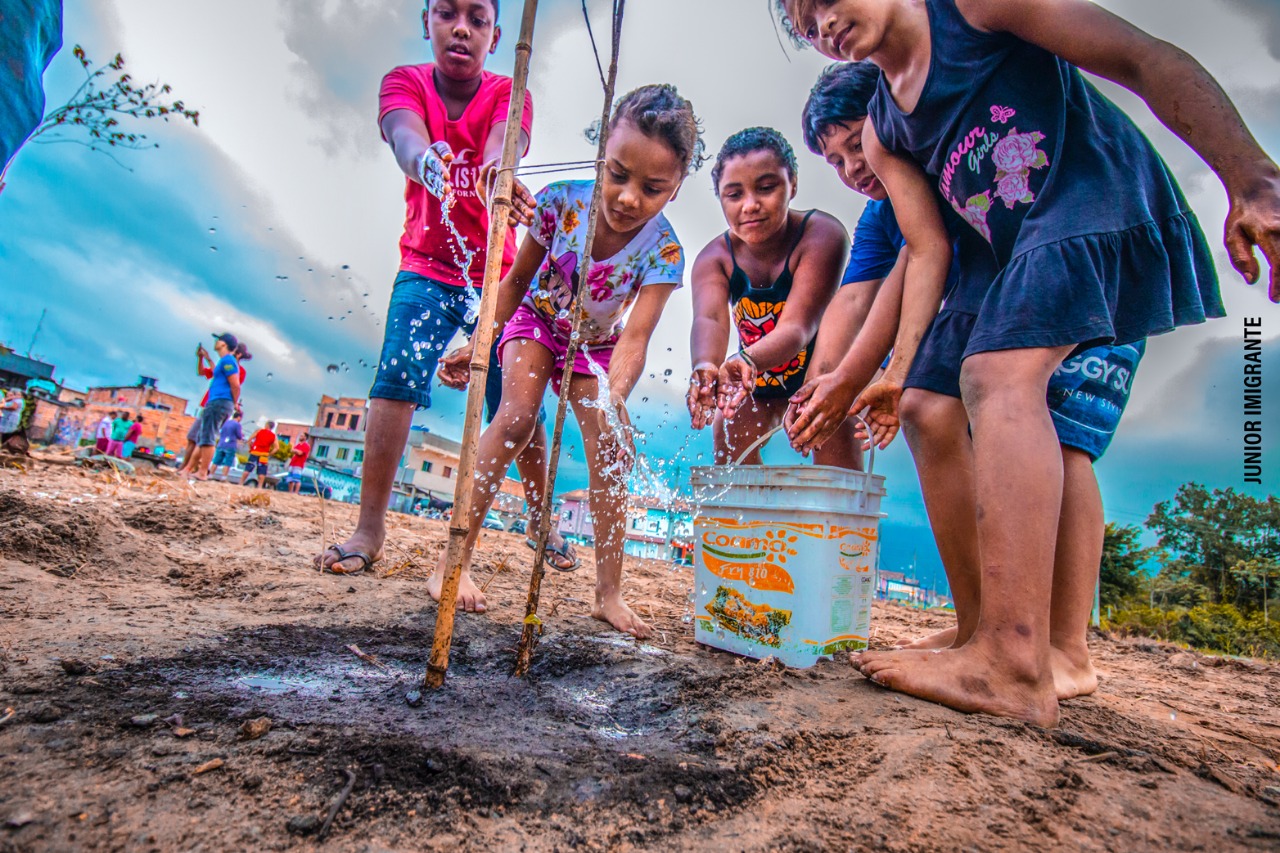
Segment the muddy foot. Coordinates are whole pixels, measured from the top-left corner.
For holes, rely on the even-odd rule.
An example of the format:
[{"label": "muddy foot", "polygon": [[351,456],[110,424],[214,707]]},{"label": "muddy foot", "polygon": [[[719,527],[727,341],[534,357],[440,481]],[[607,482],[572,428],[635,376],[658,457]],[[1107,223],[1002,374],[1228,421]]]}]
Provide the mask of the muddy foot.
[{"label": "muddy foot", "polygon": [[861,673],[877,684],[961,711],[1013,718],[1047,727],[1056,726],[1059,714],[1052,677],[1047,671],[1038,675],[1016,671],[1004,655],[984,653],[971,643],[959,649],[920,651],[868,652],[852,656],[851,660]]},{"label": "muddy foot", "polygon": [[651,628],[618,596],[598,601],[592,612],[592,617],[609,624],[619,631],[629,634],[639,639],[645,639],[652,635]]},{"label": "muddy foot", "polygon": [[[464,570],[460,577],[457,596],[457,606],[466,612],[479,613],[484,613],[487,608],[486,600],[484,594],[475,584],[469,571]],[[428,581],[427,588],[429,593],[434,600],[440,602],[445,572],[442,567],[438,567]]]},{"label": "muddy foot", "polygon": [[1050,657],[1055,690],[1058,700],[1063,700],[1090,695],[1097,690],[1098,682],[1097,674],[1093,666],[1086,648],[1082,659],[1080,654],[1069,654],[1065,651],[1051,646]]},{"label": "muddy foot", "polygon": [[953,627],[913,640],[901,641],[895,646],[895,650],[928,650],[950,648],[954,645],[958,632],[958,628]]},{"label": "muddy foot", "polygon": [[359,571],[362,566],[362,560],[354,554],[362,553],[368,556],[370,564],[378,562],[383,556],[382,548],[383,540],[356,533],[346,541],[335,547],[350,556],[341,559],[334,548],[330,548],[313,558],[313,568],[340,574]]}]

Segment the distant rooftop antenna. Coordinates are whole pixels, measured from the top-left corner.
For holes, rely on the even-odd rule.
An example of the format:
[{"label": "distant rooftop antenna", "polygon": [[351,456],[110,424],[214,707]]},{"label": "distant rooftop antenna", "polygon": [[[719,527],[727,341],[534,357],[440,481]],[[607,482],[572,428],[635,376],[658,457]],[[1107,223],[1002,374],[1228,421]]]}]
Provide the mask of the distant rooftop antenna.
[{"label": "distant rooftop antenna", "polygon": [[42,328],[43,323],[47,314],[47,308],[43,308],[26,353],[26,357],[30,358],[35,345]]}]

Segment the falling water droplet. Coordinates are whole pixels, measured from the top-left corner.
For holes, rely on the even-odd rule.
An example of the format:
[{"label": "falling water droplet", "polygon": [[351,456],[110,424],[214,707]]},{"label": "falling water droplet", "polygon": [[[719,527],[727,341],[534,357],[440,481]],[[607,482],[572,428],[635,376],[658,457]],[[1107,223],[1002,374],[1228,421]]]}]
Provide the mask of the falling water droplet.
[{"label": "falling water droplet", "polygon": [[327,372],[331,374],[336,374],[339,370],[339,366],[336,364],[329,364],[326,368]]},{"label": "falling water droplet", "polygon": [[267,381],[271,381],[273,378],[273,373],[269,372],[268,372],[265,377]]}]

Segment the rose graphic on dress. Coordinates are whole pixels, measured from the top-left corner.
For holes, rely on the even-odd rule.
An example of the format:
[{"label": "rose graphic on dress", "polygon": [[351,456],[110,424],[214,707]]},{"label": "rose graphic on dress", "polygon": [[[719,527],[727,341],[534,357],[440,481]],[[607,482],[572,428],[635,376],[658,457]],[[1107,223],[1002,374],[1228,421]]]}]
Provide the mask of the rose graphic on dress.
[{"label": "rose graphic on dress", "polygon": [[1030,188],[1030,170],[1046,168],[1049,164],[1047,155],[1036,146],[1046,137],[1040,132],[1020,133],[1014,127],[1008,135],[997,143],[992,152],[992,161],[997,168],[996,180],[996,197],[1002,199],[1007,209],[1012,209],[1018,203],[1033,203],[1036,197]]},{"label": "rose graphic on dress", "polygon": [[608,281],[615,271],[615,266],[611,264],[596,264],[591,269],[587,278],[587,284],[592,298],[597,301],[606,301],[613,295],[613,289]]},{"label": "rose graphic on dress", "polygon": [[987,221],[988,216],[991,209],[991,190],[981,194],[970,197],[963,208],[953,199],[951,203],[954,209],[961,217],[984,237],[988,242],[992,242],[992,233]]}]

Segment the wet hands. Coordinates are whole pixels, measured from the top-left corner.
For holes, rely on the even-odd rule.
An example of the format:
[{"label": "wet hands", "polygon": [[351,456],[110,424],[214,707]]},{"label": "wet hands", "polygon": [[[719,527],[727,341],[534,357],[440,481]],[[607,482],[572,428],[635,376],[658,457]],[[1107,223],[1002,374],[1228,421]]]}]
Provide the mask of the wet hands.
[{"label": "wet hands", "polygon": [[468,343],[454,350],[440,360],[437,370],[437,375],[443,385],[458,390],[465,390],[469,384],[470,374],[470,363],[473,352],[472,343]]},{"label": "wet hands", "polygon": [[822,375],[805,383],[790,399],[790,403],[783,420],[783,426],[794,449],[806,456],[818,449],[835,433],[848,417],[854,404],[855,388],[835,372]]},{"label": "wet hands", "polygon": [[1249,192],[1237,193],[1228,188],[1231,204],[1226,223],[1226,245],[1234,267],[1250,285],[1256,283],[1261,275],[1261,268],[1254,251],[1255,246],[1261,249],[1270,267],[1269,297],[1272,302],[1280,302],[1280,176],[1273,165],[1269,173],[1255,183]]},{"label": "wet hands", "polygon": [[[511,197],[511,206],[508,218],[508,225],[513,228],[519,225],[530,227],[533,223],[533,216],[536,209],[536,199],[524,184],[518,178],[513,178]],[[486,209],[490,208],[493,195],[496,188],[500,165],[498,161],[489,161],[480,167],[477,188],[482,202]]]},{"label": "wet hands", "polygon": [[755,365],[740,352],[729,357],[720,367],[717,380],[718,387],[717,392],[719,410],[727,421],[732,419],[754,390],[757,374]]},{"label": "wet hands", "polygon": [[417,160],[417,176],[420,183],[433,195],[442,200],[452,192],[450,168],[455,156],[447,142],[440,140],[431,144]]},{"label": "wet hands", "polygon": [[615,393],[610,396],[609,407],[600,409],[596,412],[599,441],[598,451],[605,468],[612,476],[624,477],[630,473],[635,461],[634,432],[625,403],[625,398]]},{"label": "wet hands", "polygon": [[900,428],[899,410],[903,389],[901,382],[891,379],[886,375],[866,388],[852,405],[851,412],[864,412],[863,416],[871,431],[871,438],[877,448],[883,450],[891,443]]},{"label": "wet hands", "polygon": [[717,391],[720,371],[713,363],[704,362],[695,367],[690,377],[686,401],[691,417],[693,430],[701,430],[712,423],[717,405]]}]

